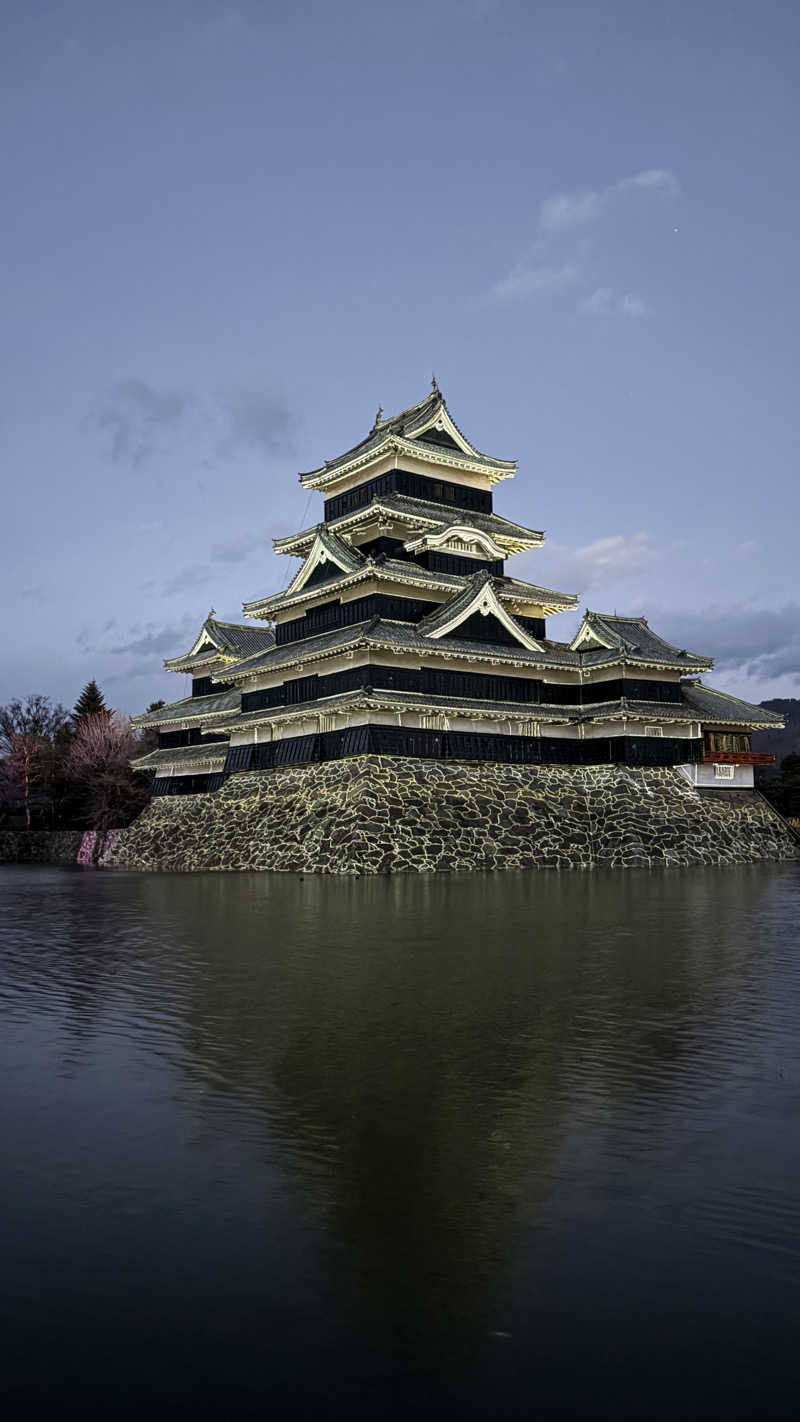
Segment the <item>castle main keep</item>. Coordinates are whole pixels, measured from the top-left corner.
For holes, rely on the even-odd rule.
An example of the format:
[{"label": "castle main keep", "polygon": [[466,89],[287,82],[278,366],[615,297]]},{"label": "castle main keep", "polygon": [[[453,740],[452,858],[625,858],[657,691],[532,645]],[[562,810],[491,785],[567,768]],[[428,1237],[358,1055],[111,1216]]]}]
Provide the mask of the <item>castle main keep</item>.
[{"label": "castle main keep", "polygon": [[[191,695],[135,720],[158,731],[158,747],[134,763],[140,770],[154,770],[154,801],[204,800],[196,815],[208,826],[214,821],[213,798],[228,807],[263,792],[280,807],[279,772],[302,767],[304,807],[312,812],[316,784],[329,798],[333,784],[356,783],[357,762],[372,766],[373,794],[392,784],[402,821],[402,785],[426,783],[427,818],[436,817],[434,786],[458,799],[461,766],[481,804],[480,775],[494,789],[482,799],[500,815],[512,782],[500,767],[515,768],[517,786],[543,785],[555,805],[560,786],[622,785],[667,785],[697,801],[704,791],[734,794],[737,812],[753,797],[753,765],[764,759],[751,749],[752,731],[782,723],[774,714],[710,688],[701,678],[713,665],[708,657],[666,642],[640,617],[586,611],[575,638],[561,641],[551,634],[560,613],[578,608],[578,596],[516,578],[507,566],[514,555],[541,547],[545,535],[506,519],[494,506],[496,487],[516,475],[516,462],[481,453],[460,430],[435,381],[428,397],[389,419],[380,410],[367,436],[349,451],[298,477],[303,488],[323,494],[322,521],[274,543],[277,551],[300,562],[284,591],[244,603],[245,624],[223,622],[209,614],[191,648],[165,665],[191,680]],[[321,843],[311,858],[265,850],[254,867],[335,868]],[[447,831],[445,814],[438,866],[422,855],[427,867],[472,867]],[[384,844],[379,868],[413,868],[413,836],[405,835],[400,864]],[[527,808],[528,845],[516,846],[514,861],[536,862],[536,817]],[[234,868],[254,863],[239,843]],[[549,863],[560,859],[551,832]],[[291,834],[288,781],[285,832]],[[188,806],[177,817],[188,834]],[[633,859],[651,862],[645,849]]]}]

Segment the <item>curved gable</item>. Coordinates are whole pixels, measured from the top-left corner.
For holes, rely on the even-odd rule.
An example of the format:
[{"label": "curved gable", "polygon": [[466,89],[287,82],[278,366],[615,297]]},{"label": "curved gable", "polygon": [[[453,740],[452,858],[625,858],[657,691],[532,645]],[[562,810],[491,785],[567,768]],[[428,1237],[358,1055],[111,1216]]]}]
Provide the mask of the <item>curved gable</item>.
[{"label": "curved gable", "polygon": [[486,617],[491,616],[521,645],[530,651],[543,651],[541,644],[525,630],[513,615],[509,613],[500,600],[488,575],[481,573],[475,577],[464,591],[419,624],[419,630],[424,636],[436,639],[451,635],[463,624],[476,615]]},{"label": "curved gable", "polygon": [[323,528],[318,531],[313,544],[302,566],[284,594],[287,597],[299,591],[305,586],[329,564],[343,573],[353,572],[365,562],[364,556],[328,530]]}]

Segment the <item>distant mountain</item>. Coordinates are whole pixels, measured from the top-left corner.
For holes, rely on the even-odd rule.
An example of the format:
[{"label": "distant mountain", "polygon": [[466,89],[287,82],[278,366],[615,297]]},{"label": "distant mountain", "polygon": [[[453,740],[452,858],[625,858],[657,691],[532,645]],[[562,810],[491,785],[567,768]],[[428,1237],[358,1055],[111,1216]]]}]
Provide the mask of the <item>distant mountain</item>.
[{"label": "distant mountain", "polygon": [[783,757],[793,753],[800,753],[800,698],[776,698],[771,700],[765,700],[760,703],[763,708],[781,715],[787,724],[785,730],[768,730],[754,733],[752,739],[752,747],[754,751],[776,754],[778,768]]}]

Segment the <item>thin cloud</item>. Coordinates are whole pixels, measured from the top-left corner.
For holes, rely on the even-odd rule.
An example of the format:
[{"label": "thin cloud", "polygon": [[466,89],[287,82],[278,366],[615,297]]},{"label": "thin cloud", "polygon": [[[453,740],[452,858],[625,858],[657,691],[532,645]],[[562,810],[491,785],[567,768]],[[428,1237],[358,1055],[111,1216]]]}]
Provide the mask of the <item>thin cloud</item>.
[{"label": "thin cloud", "polygon": [[622,192],[639,189],[660,191],[667,196],[674,197],[680,193],[680,184],[676,175],[670,169],[648,169],[632,176],[621,180],[612,187],[611,191]]},{"label": "thin cloud", "polygon": [[213,575],[211,568],[204,564],[194,564],[186,566],[162,584],[162,595],[169,596],[201,587],[208,587]]},{"label": "thin cloud", "polygon": [[574,265],[565,264],[558,267],[539,266],[535,267],[518,266],[506,277],[495,283],[491,289],[490,295],[493,300],[499,302],[513,301],[533,296],[545,292],[559,290],[575,282],[580,274]]},{"label": "thin cloud", "polygon": [[526,555],[527,570],[534,582],[546,578],[548,583],[582,595],[595,587],[639,576],[663,556],[663,550],[645,530],[632,533],[606,536],[574,549],[550,540],[542,550]]},{"label": "thin cloud", "polygon": [[207,452],[197,451],[195,457],[200,466],[213,469],[217,459],[227,459],[248,450],[271,455],[291,450],[291,432],[295,423],[286,395],[269,386],[229,386],[214,394],[188,393],[175,389],[160,388],[139,377],[117,382],[107,393],[92,419],[108,440],[108,453],[115,463],[139,468],[164,448],[179,431],[194,444],[205,443]]},{"label": "thin cloud", "polygon": [[674,608],[653,615],[653,623],[664,629],[663,635],[677,638],[680,646],[713,657],[717,670],[735,671],[752,678],[764,680],[787,676],[800,683],[800,604],[792,601],[781,608],[761,608],[748,605],[715,606],[699,611],[692,609],[678,611]]},{"label": "thin cloud", "polygon": [[631,318],[640,318],[651,314],[650,309],[642,298],[632,293],[627,293],[620,299],[619,306],[619,314]]},{"label": "thin cloud", "polygon": [[[185,618],[179,623],[166,626],[150,622],[131,629],[131,634],[127,640],[108,647],[90,649],[106,655],[148,659],[147,660],[179,655],[188,635],[195,623],[196,619]],[[153,670],[158,669],[154,663]]]},{"label": "thin cloud", "polygon": [[618,316],[630,318],[640,318],[650,314],[650,309],[642,299],[633,293],[627,293],[618,297],[610,287],[600,287],[577,305],[577,315],[590,318],[606,318]]},{"label": "thin cloud", "polygon": [[[664,198],[675,198],[681,189],[676,175],[669,169],[652,168],[630,175],[599,189],[581,189],[551,194],[540,203],[536,239],[527,260],[517,264],[508,275],[494,283],[489,292],[490,301],[506,302],[523,300],[573,284],[580,276],[580,264],[558,249],[571,234],[599,221],[615,203],[623,201],[626,194],[638,193],[659,195]],[[610,288],[601,287],[581,304],[578,312],[583,315],[613,315],[639,317],[650,313],[644,301],[632,292],[615,298]],[[550,256],[550,262],[538,260]]]},{"label": "thin cloud", "polygon": [[223,457],[243,448],[254,449],[262,453],[272,454],[284,452],[290,449],[291,412],[286,398],[283,394],[262,387],[227,389],[216,398],[226,426],[225,433],[217,451]]},{"label": "thin cloud", "polygon": [[681,191],[677,176],[669,169],[648,169],[620,180],[601,189],[584,189],[554,194],[543,200],[539,209],[539,225],[542,233],[550,234],[599,220],[618,196],[629,192],[638,191],[660,193],[667,197],[675,197]]},{"label": "thin cloud", "polygon": [[96,414],[96,424],[108,435],[110,442],[109,453],[115,463],[140,466],[150,458],[160,445],[165,436],[175,431],[184,418],[189,402],[185,393],[174,389],[159,389],[138,377],[117,382],[109,391],[105,401]]},{"label": "thin cloud", "polygon": [[539,209],[539,224],[542,232],[551,233],[592,221],[600,217],[605,205],[605,194],[595,191],[586,190],[569,193],[555,194],[543,200]]},{"label": "thin cloud", "polygon": [[215,561],[233,564],[242,562],[258,549],[267,547],[267,536],[259,533],[241,535],[231,539],[226,542],[214,544],[211,549],[211,558]]}]

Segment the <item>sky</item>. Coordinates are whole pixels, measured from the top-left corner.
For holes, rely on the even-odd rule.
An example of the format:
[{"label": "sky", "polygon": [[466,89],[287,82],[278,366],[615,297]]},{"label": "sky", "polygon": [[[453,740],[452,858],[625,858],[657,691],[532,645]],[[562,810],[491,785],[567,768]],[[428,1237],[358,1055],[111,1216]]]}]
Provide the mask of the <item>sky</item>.
[{"label": "sky", "polygon": [[[301,489],[296,478],[362,439],[380,404],[387,414],[425,397],[434,372],[456,421],[480,450],[519,461],[518,477],[495,488],[495,510],[548,534],[545,546],[509,561],[508,572],[580,596],[583,608],[646,617],[658,633],[717,662],[707,682],[749,699],[800,694],[797,437],[799,8],[791,3],[644,3],[640,0],[290,0],[6,1],[0,9],[0,178],[3,212],[0,276],[0,581],[4,609],[0,701],[41,691],[70,706],[91,676],[125,713],[185,692],[162,661],[189,649],[207,613],[242,621],[241,603],[283,588],[299,565],[272,552],[272,540],[320,520],[323,498]],[[549,619],[549,636],[570,638],[578,621],[572,613]]]}]

